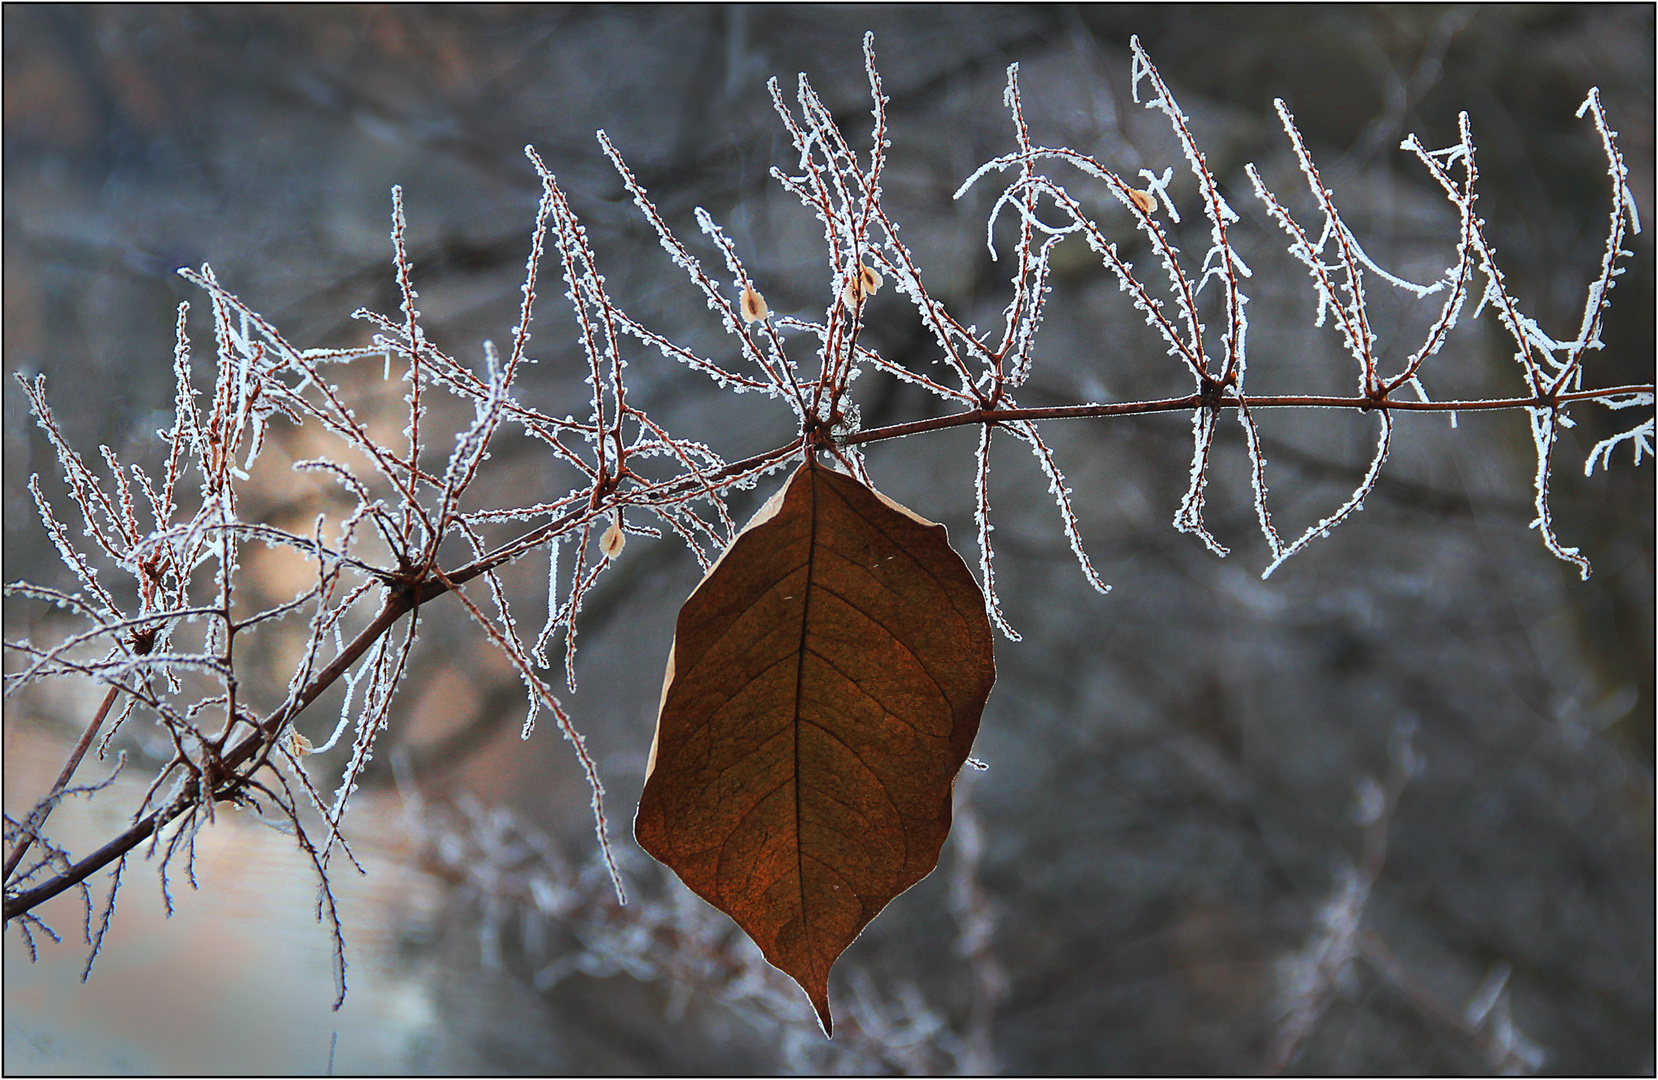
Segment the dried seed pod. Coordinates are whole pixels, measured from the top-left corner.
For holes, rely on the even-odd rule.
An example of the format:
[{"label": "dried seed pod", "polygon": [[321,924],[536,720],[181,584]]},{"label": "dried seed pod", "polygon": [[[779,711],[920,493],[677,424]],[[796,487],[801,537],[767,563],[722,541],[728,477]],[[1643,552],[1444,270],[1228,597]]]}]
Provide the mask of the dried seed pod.
[{"label": "dried seed pod", "polygon": [[865,299],[877,293],[883,283],[882,275],[866,264],[860,262],[858,277],[854,280],[849,280],[843,294],[843,300],[849,308],[855,308],[859,299]]},{"label": "dried seed pod", "polygon": [[1152,193],[1149,189],[1143,192],[1135,189],[1129,189],[1128,194],[1133,203],[1144,213],[1148,215],[1155,213],[1157,203]]},{"label": "dried seed pod", "polygon": [[290,731],[287,737],[287,750],[295,757],[302,757],[314,753],[314,746],[307,737],[296,731]]},{"label": "dried seed pod", "polygon": [[600,549],[606,557],[612,559],[616,558],[623,549],[626,541],[621,526],[621,521],[619,517],[611,523],[602,536],[600,542]]},{"label": "dried seed pod", "polygon": [[750,324],[764,320],[769,317],[770,311],[762,295],[752,287],[744,287],[740,301],[740,310],[745,323]]}]

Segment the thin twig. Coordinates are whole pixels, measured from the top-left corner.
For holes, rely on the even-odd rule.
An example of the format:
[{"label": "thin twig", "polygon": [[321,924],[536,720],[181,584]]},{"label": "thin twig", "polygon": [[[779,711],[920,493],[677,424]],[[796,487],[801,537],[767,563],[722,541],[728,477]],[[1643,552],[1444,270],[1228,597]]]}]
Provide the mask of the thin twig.
[{"label": "thin twig", "polygon": [[119,694],[120,687],[112,686],[71,753],[63,769],[46,797],[40,801],[23,826],[18,844],[6,859],[0,878],[8,882],[31,845],[34,838],[44,826],[58,798],[65,789]]}]

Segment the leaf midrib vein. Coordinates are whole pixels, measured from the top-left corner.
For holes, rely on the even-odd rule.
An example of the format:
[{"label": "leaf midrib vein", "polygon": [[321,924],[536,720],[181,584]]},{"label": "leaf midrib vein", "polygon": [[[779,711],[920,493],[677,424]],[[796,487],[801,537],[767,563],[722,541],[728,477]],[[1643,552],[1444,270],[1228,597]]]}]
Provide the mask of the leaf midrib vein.
[{"label": "leaf midrib vein", "polygon": [[801,702],[803,690],[807,631],[810,624],[810,614],[817,549],[818,517],[816,464],[812,450],[808,449],[806,467],[809,508],[809,528],[798,647],[796,651],[796,688],[794,696],[793,739],[794,771],[795,847],[797,867],[796,883],[802,930],[809,933],[809,918],[806,900],[804,865],[804,848],[800,834],[802,820],[801,743]]}]

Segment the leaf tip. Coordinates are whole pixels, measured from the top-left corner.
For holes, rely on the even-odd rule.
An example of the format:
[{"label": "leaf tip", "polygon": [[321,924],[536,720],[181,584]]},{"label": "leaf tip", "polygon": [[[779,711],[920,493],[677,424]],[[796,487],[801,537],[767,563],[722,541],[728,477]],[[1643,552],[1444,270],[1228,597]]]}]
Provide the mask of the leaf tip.
[{"label": "leaf tip", "polygon": [[817,988],[809,987],[802,983],[802,988],[806,991],[825,1038],[832,1038],[833,1024],[827,993],[827,980],[823,985]]}]

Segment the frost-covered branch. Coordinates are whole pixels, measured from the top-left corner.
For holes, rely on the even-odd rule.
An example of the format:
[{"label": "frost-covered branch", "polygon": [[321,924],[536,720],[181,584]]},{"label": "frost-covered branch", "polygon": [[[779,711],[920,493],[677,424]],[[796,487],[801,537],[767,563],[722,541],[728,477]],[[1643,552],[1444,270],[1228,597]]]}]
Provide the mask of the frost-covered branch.
[{"label": "frost-covered branch", "polygon": [[[1629,234],[1640,231],[1624,162],[1595,91],[1582,104],[1607,157],[1610,200],[1605,249],[1572,337],[1555,339],[1522,310],[1475,208],[1475,141],[1466,115],[1450,148],[1429,151],[1414,135],[1403,144],[1443,192],[1457,221],[1443,273],[1425,285],[1383,268],[1345,220],[1285,105],[1277,113],[1314,207],[1301,217],[1249,167],[1252,190],[1311,285],[1310,320],[1337,335],[1355,370],[1353,397],[1249,393],[1247,266],[1236,245],[1241,224],[1174,94],[1136,39],[1132,57],[1135,94],[1168,122],[1181,158],[1128,180],[1092,156],[1039,141],[1011,66],[1005,92],[1014,148],[969,174],[955,194],[999,177],[984,234],[993,259],[1012,256],[1001,327],[980,331],[935,296],[881,189],[893,148],[872,36],[864,38],[871,148],[859,153],[803,73],[789,102],[775,79],[768,86],[794,159],[771,174],[822,226],[824,261],[811,315],[771,313],[756,259],[703,207],[679,222],[653,202],[618,144],[599,131],[598,144],[691,294],[713,315],[721,344],[699,351],[635,317],[606,281],[587,227],[546,162],[525,148],[541,186],[510,345],[451,354],[423,326],[401,187],[391,195],[395,312],[356,311],[368,344],[302,349],[204,267],[179,272],[208,297],[212,356],[196,370],[186,303],[176,313],[173,414],[158,475],[108,449],[83,457],[54,418],[45,379],[23,380],[24,393],[60,467],[68,517],[37,475],[28,484],[44,528],[74,585],[7,584],[8,597],[54,609],[50,642],[9,641],[4,695],[53,680],[93,680],[106,697],[60,780],[30,815],[6,822],[5,914],[33,949],[39,903],[78,887],[93,921],[88,879],[112,866],[105,927],[130,853],[147,844],[165,889],[175,854],[189,874],[196,835],[223,802],[262,806],[288,825],[323,885],[318,916],[339,936],[327,879],[354,792],[396,713],[422,622],[463,614],[526,684],[525,739],[549,712],[588,776],[600,859],[619,898],[623,868],[609,849],[602,789],[574,719],[553,691],[555,665],[574,691],[583,607],[633,535],[676,536],[706,569],[738,531],[727,500],[810,453],[863,475],[860,446],[953,427],[979,428],[972,469],[979,566],[991,619],[1011,639],[994,571],[989,448],[999,432],[1029,447],[1054,497],[1060,527],[1088,583],[1105,593],[1082,540],[1078,497],[1040,423],[1190,413],[1193,445],[1186,491],[1171,494],[1175,528],[1226,554],[1203,518],[1217,435],[1229,411],[1241,426],[1268,575],[1361,509],[1383,471],[1402,411],[1524,410],[1536,441],[1535,522],[1549,551],[1589,572],[1587,561],[1554,534],[1547,496],[1554,446],[1573,406],[1594,405],[1629,415],[1628,426],[1588,451],[1586,473],[1627,443],[1637,464],[1654,453],[1653,385],[1595,386],[1592,363]],[[1016,399],[1037,366],[1058,249],[1086,244],[1160,343],[1190,392],[1146,400],[1026,407]],[[1355,488],[1309,524],[1280,532],[1270,502],[1260,418],[1276,408],[1323,408],[1376,417],[1375,451]],[[729,461],[709,433],[678,433],[640,407],[627,342],[777,409],[798,433],[772,450]],[[84,749],[101,730],[100,754],[135,719],[158,727],[166,751],[124,831],[78,859],[45,834],[50,808],[69,791]],[[1437,401],[1429,395],[1453,328],[1490,310],[1514,343],[1520,382],[1506,397]],[[296,428],[324,448],[292,469],[321,510],[302,527],[251,519],[241,498],[277,432]],[[904,296],[938,356],[930,374],[872,347],[862,330],[869,301],[888,284]],[[860,431],[855,382],[872,369],[923,388],[946,413]],[[506,431],[544,452],[547,487],[478,506],[477,494]],[[1426,333],[1397,367],[1381,363],[1375,283],[1429,309]],[[249,644],[284,622],[303,625],[286,685],[250,694]],[[532,641],[498,570],[546,550],[545,608]],[[541,406],[518,382],[528,365],[557,357],[584,373],[580,405]],[[278,549],[307,568],[291,593],[273,598],[251,586],[251,551]],[[538,295],[556,272],[569,313],[556,334],[539,333]],[[362,368],[402,388],[400,414],[380,415],[363,395]],[[336,782],[312,782],[306,760],[343,743],[350,748]],[[1192,176],[1198,208],[1182,207],[1171,186],[1177,166]],[[336,716],[320,718],[310,706],[335,686],[344,692]],[[486,543],[484,526],[515,525],[518,536]],[[1126,239],[1145,244],[1150,267],[1135,266]],[[437,418],[460,417],[445,436]]]}]

